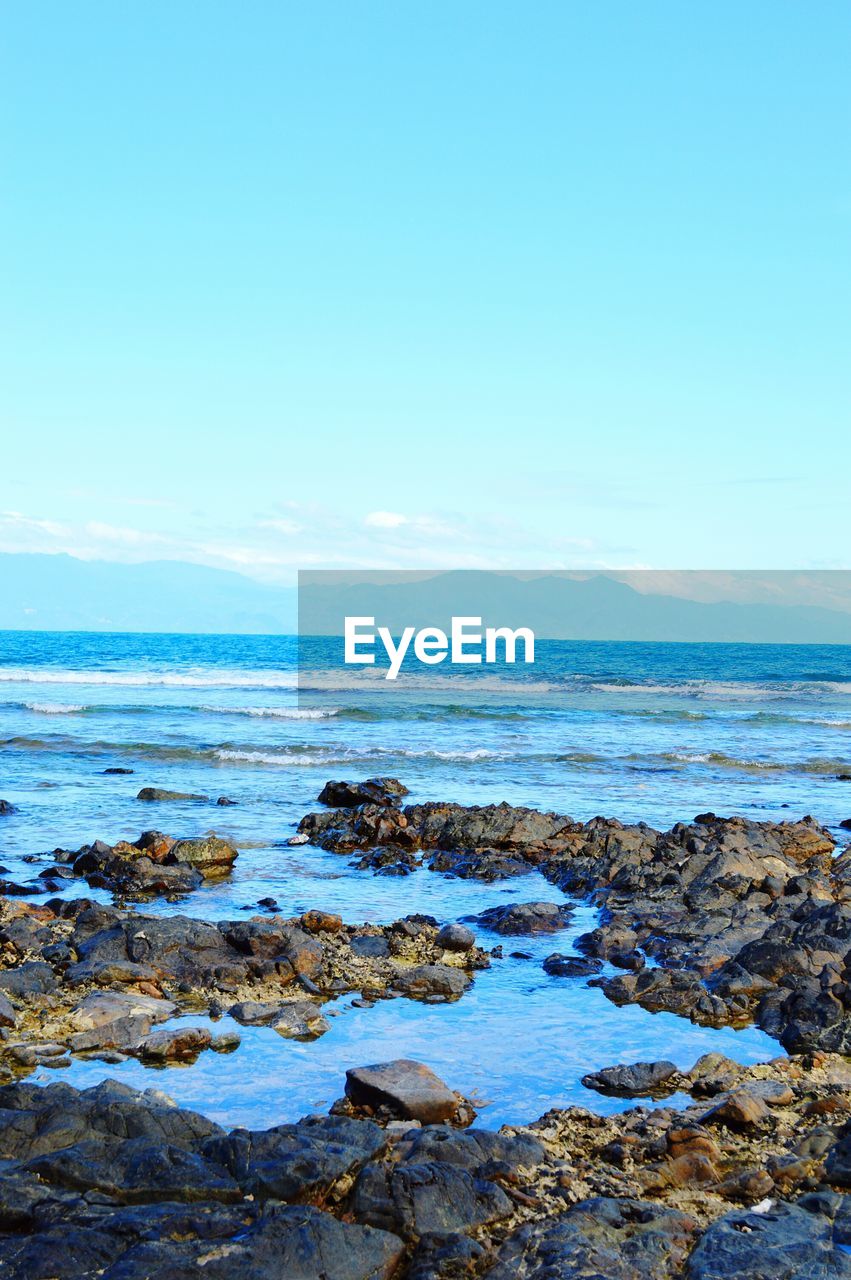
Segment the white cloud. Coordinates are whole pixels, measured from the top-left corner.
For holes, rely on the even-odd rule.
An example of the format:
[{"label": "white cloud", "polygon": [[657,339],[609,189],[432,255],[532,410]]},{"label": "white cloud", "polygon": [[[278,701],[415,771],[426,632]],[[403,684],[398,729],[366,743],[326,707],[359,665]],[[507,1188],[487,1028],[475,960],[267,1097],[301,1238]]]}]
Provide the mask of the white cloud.
[{"label": "white cloud", "polygon": [[364,524],[369,527],[393,529],[410,523],[407,517],[403,514],[386,511],[375,511],[368,514],[364,520]]}]

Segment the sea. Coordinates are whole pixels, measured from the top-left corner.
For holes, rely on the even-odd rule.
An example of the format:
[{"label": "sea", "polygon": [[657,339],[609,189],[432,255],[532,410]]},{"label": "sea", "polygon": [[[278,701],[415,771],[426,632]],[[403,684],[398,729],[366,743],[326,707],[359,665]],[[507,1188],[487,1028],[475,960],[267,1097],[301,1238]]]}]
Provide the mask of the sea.
[{"label": "sea", "polygon": [[[511,802],[589,819],[597,814],[664,828],[705,811],[784,821],[810,814],[831,830],[841,848],[851,834],[839,824],[851,816],[851,646],[537,641],[535,664],[500,673],[403,674],[391,697],[379,671],[341,669],[329,658],[328,641],[269,636],[0,632],[0,794],[16,811],[0,819],[0,860],[5,880],[29,882],[53,862],[53,850],[134,837],[151,826],[181,837],[215,831],[241,850],[233,876],[176,901],[155,900],[135,909],[215,920],[239,918],[270,897],[288,917],[312,907],[339,913],[349,923],[392,921],[412,912],[426,912],[441,922],[468,918],[497,903],[565,899],[537,873],[485,885],[422,869],[402,878],[356,870],[350,857],[288,842],[326,780],[391,775],[406,783],[410,801]],[[224,1016],[215,1029],[239,1031],[242,1043],[233,1055],[203,1054],[189,1067],[151,1068],[131,1059],[118,1065],[78,1059],[60,1077],[82,1088],[107,1077],[158,1089],[226,1124],[264,1127],[326,1109],[343,1091],[345,1068],[395,1057],[419,1058],[480,1105],[480,1124],[527,1123],[552,1107],[574,1104],[609,1113],[630,1104],[591,1093],[581,1085],[582,1074],[612,1063],[667,1058],[687,1068],[704,1052],[719,1051],[746,1063],[779,1056],[780,1046],[757,1029],[702,1029],[674,1016],[614,1006],[585,980],[548,977],[541,962],[595,924],[595,911],[581,903],[564,932],[549,937],[504,939],[477,928],[481,945],[505,949],[457,1004],[431,1006],[394,998],[364,1009],[349,995],[326,1006],[331,1030],[313,1042],[286,1041],[270,1028],[239,1028]],[[145,785],[207,795],[210,800],[153,804],[135,798]],[[109,895],[79,882],[65,892],[109,901]],[[61,1074],[41,1068],[33,1078],[48,1083]]]}]

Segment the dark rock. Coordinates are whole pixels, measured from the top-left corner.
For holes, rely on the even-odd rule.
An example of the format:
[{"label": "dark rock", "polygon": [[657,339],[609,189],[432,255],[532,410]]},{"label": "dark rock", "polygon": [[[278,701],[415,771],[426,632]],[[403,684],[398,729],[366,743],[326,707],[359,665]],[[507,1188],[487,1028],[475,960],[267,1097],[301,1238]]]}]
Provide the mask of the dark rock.
[{"label": "dark rock", "polygon": [[583,1086],[601,1093],[615,1096],[632,1097],[652,1096],[672,1092],[674,1087],[668,1083],[679,1074],[674,1062],[662,1060],[651,1062],[641,1062],[611,1066],[583,1076],[581,1082]]},{"label": "dark rock", "polygon": [[498,1254],[496,1265],[486,1273],[488,1280],[579,1280],[674,1280],[680,1276],[696,1230],[695,1220],[678,1211],[640,1200],[599,1197],[577,1204],[561,1216],[525,1225],[508,1238]]},{"label": "dark rock", "polygon": [[513,1172],[520,1168],[535,1167],[545,1159],[544,1147],[529,1135],[511,1135],[473,1128],[461,1131],[445,1125],[429,1125],[412,1131],[395,1147],[400,1161],[417,1164],[436,1162],[458,1166],[483,1176],[490,1165],[498,1164]]},{"label": "dark rock", "polygon": [[380,959],[387,958],[390,954],[390,947],[387,939],[382,935],[364,935],[353,937],[350,942],[351,950],[358,956],[362,958]]},{"label": "dark rock", "polygon": [[13,814],[17,811],[14,805],[4,799],[0,799],[0,816],[5,816]]},{"label": "dark rock", "polygon": [[815,1280],[831,1280],[851,1276],[851,1256],[841,1251],[833,1242],[830,1222],[795,1205],[779,1202],[765,1212],[742,1210],[729,1213],[711,1223],[691,1254],[686,1271],[687,1280]]},{"label": "dark rock", "polygon": [[531,902],[501,905],[484,911],[475,918],[478,924],[495,932],[506,935],[538,934],[555,932],[565,927],[573,913],[574,908],[570,905],[547,902]]},{"label": "dark rock", "polygon": [[190,801],[209,802],[209,796],[193,793],[187,793],[148,786],[141,789],[137,796],[138,800],[150,802],[183,801]]},{"label": "dark rock", "polygon": [[238,805],[239,802],[226,796],[219,796],[216,801],[217,806],[222,807],[226,807]]},{"label": "dark rock", "polygon": [[568,977],[579,977],[592,975],[598,973],[603,967],[602,961],[593,958],[555,953],[545,959],[543,963],[543,969],[549,976]]},{"label": "dark rock", "polygon": [[256,1132],[238,1129],[227,1136],[213,1138],[202,1147],[205,1157],[229,1172],[245,1191],[259,1199],[306,1200],[326,1192],[341,1178],[355,1174],[370,1160],[375,1158],[386,1147],[386,1135],[378,1125],[370,1121],[336,1116],[311,1116],[299,1122]]},{"label": "dark rock", "polygon": [[449,923],[441,927],[436,936],[435,941],[437,946],[449,951],[462,953],[471,950],[475,945],[475,934],[463,924],[457,923]]},{"label": "dark rock", "polygon": [[318,802],[333,808],[352,808],[367,804],[391,805],[396,799],[408,794],[408,790],[398,779],[387,777],[376,777],[361,782],[331,781],[327,782],[318,796]]},{"label": "dark rock", "polygon": [[101,772],[105,775],[131,775],[135,772],[134,769],[125,767],[108,767]]},{"label": "dark rock", "polygon": [[53,992],[58,988],[58,980],[51,966],[42,961],[33,960],[24,962],[12,969],[0,970],[0,991],[24,999]]},{"label": "dark rock", "polygon": [[0,1027],[15,1027],[17,1018],[14,1008],[4,992],[0,989]]},{"label": "dark rock", "polygon": [[351,1211],[357,1221],[410,1238],[416,1238],[424,1234],[442,1234],[467,1230],[510,1216],[512,1203],[501,1188],[483,1179],[476,1179],[466,1168],[435,1162],[392,1166],[370,1165],[361,1172],[353,1189]]},{"label": "dark rock", "polygon": [[456,967],[442,964],[424,964],[405,969],[394,980],[395,989],[412,998],[425,999],[436,997],[447,1000],[458,999],[468,987],[471,980],[468,974]]},{"label": "dark rock", "polygon": [[408,1059],[399,1059],[390,1062],[346,1070],[346,1095],[354,1104],[374,1108],[385,1108],[394,1115],[404,1119],[418,1120],[425,1124],[441,1123],[454,1117],[459,1107],[459,1096],[451,1090],[424,1064]]}]

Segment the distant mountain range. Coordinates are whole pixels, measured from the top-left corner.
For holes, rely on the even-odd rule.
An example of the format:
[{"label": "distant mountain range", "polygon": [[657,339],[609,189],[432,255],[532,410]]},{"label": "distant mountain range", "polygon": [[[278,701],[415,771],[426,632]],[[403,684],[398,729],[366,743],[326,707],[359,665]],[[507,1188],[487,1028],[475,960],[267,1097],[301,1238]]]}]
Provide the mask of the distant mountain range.
[{"label": "distant mountain range", "polygon": [[0,554],[0,629],[65,631],[63,630],[151,632],[291,634],[297,629],[296,588],[269,587],[233,572],[183,562],[161,561],[132,564],[80,560],[65,554]]},{"label": "distant mountain range", "polygon": [[655,640],[851,644],[851,613],[812,605],[733,602],[704,603],[672,594],[641,592],[607,574],[548,574],[536,576],[470,571],[451,571],[409,579],[402,575],[371,575],[372,579],[352,584],[352,574],[304,574],[298,597],[295,588],[264,585],[235,572],[169,560],[136,564],[80,560],[68,555],[0,554],[0,629],[215,633],[293,634],[300,612],[303,633],[340,635],[346,614],[369,615],[398,634],[404,626],[448,626],[451,615],[481,615],[486,626],[530,626],[540,638],[651,641]]},{"label": "distant mountain range", "polygon": [[397,636],[405,626],[447,628],[452,615],[480,615],[488,626],[530,627],[539,638],[593,640],[851,644],[851,614],[816,606],[730,602],[706,603],[658,593],[643,593],[605,574],[571,575],[554,573],[535,577],[476,571],[453,571],[406,581],[363,581],[346,585],[345,576],[316,573],[302,574],[299,598],[300,627],[304,634],[341,635],[345,615],[372,616]]}]

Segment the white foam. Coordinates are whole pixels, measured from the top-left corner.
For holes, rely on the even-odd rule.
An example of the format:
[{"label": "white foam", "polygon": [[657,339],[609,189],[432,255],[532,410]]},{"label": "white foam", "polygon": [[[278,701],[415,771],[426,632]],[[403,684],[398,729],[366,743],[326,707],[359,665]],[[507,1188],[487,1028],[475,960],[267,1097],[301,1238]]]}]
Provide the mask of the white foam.
[{"label": "white foam", "polygon": [[1,668],[0,682],[58,685],[92,685],[140,687],[159,686],[198,688],[229,687],[245,688],[294,689],[297,684],[296,674],[278,671],[251,672],[242,670],[220,671],[197,669],[183,673],[163,672],[140,672],[120,671],[112,672],[18,668]]},{"label": "white foam", "polygon": [[33,712],[48,715],[52,715],[73,714],[83,712],[86,707],[82,704],[63,704],[44,702],[28,702],[24,704],[27,709]]}]

